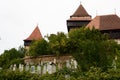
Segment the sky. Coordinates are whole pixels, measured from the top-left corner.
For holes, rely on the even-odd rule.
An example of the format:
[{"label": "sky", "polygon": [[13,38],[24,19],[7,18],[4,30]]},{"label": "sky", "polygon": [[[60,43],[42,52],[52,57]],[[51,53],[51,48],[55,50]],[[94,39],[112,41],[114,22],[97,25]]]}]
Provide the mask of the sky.
[{"label": "sky", "polygon": [[25,39],[30,35],[37,25],[38,25],[39,28],[43,36],[47,35],[48,34],[55,34],[58,32],[62,32],[67,33],[67,31],[66,20],[69,19],[70,15],[72,15],[81,3],[87,11],[92,17],[93,18],[97,15],[98,15],[117,14],[120,18],[120,0],[0,0],[0,54],[4,52],[4,50],[8,50],[12,48],[16,48],[16,49],[20,46],[24,46],[24,44],[23,40]]}]

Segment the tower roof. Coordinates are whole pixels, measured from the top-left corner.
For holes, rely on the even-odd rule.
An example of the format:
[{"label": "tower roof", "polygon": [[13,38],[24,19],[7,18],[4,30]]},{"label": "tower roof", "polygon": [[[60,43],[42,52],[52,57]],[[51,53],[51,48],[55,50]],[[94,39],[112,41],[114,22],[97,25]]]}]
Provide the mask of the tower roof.
[{"label": "tower roof", "polygon": [[73,15],[70,16],[72,17],[91,17],[87,12],[83,6],[82,5],[81,3],[80,5],[77,9]]},{"label": "tower roof", "polygon": [[37,40],[42,39],[42,35],[37,25],[36,27],[29,37],[24,40],[24,41],[31,40]]},{"label": "tower roof", "polygon": [[104,30],[109,30],[120,29],[120,18],[116,15],[104,15],[100,16],[96,16],[87,26],[87,27],[92,28],[94,26],[95,29]]}]

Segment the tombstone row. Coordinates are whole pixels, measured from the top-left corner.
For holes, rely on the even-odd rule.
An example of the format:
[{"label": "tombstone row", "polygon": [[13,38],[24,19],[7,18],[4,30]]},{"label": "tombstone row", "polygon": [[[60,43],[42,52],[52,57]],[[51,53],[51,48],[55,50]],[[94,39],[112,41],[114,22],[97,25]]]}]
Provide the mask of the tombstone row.
[{"label": "tombstone row", "polygon": [[[36,65],[28,65],[30,64],[22,65],[24,64],[19,64],[18,69],[16,65],[16,64],[10,66],[10,69],[14,71],[17,70],[21,71],[19,72],[26,70],[24,71],[29,71],[31,73],[46,74],[47,73],[51,74],[56,72],[57,69],[62,69],[62,68],[61,64],[57,63],[59,64],[55,64],[51,62],[46,62],[48,63],[45,63],[41,65],[40,64]],[[73,68],[73,69],[77,68],[77,62],[75,60],[71,60],[70,62],[70,60],[66,60],[66,62],[65,66],[68,68]]]}]

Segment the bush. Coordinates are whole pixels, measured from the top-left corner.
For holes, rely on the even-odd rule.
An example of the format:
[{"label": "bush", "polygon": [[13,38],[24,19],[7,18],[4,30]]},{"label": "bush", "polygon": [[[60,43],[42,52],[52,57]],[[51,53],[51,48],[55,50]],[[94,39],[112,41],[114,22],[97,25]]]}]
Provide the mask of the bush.
[{"label": "bush", "polygon": [[60,70],[53,74],[48,74],[42,75],[42,76],[37,74],[33,74],[28,72],[23,71],[23,72],[16,71],[6,70],[0,70],[0,80],[120,80],[120,69],[115,69],[117,70],[113,69],[109,69],[109,70],[104,72],[104,70],[103,72],[101,68],[99,68],[91,67],[89,71],[85,72],[82,72],[78,70],[77,71],[69,69],[64,68],[63,70]]},{"label": "bush", "polygon": [[39,80],[39,75],[35,74],[33,74],[26,72],[22,71],[24,72],[15,71],[7,70],[1,70],[0,73],[0,80]]}]

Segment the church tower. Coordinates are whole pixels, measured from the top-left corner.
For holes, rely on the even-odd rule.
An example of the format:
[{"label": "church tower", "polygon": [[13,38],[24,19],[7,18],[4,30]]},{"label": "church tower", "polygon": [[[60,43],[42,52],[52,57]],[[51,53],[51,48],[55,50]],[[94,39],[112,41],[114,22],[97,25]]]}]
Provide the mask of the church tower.
[{"label": "church tower", "polygon": [[81,28],[79,27],[86,26],[91,20],[91,16],[90,16],[82,5],[81,3],[80,5],[76,11],[75,11],[73,15],[70,16],[70,19],[67,20],[67,24],[68,32],[72,29],[77,28]]},{"label": "church tower", "polygon": [[43,38],[41,33],[37,25],[36,27],[29,37],[24,40],[24,45],[26,49],[29,49],[29,47],[32,41],[34,40],[38,40]]}]

